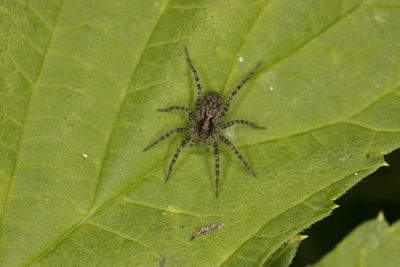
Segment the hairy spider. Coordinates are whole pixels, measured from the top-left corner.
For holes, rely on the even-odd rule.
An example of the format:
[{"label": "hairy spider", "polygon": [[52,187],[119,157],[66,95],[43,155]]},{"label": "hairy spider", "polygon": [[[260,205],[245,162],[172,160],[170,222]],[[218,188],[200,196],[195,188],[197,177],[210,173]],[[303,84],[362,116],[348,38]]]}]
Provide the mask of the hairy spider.
[{"label": "hairy spider", "polygon": [[222,97],[216,92],[210,92],[203,98],[202,90],[197,72],[192,63],[186,47],[185,50],[186,59],[194,76],[195,81],[197,88],[198,97],[195,106],[196,116],[194,116],[193,111],[188,108],[180,106],[174,106],[164,109],[159,109],[156,111],[167,112],[174,110],[179,110],[187,112],[192,126],[173,129],[153,142],[153,143],[144,149],[143,152],[151,148],[172,134],[184,132],[190,133],[190,135],[186,136],[177,149],[171,162],[169,168],[165,181],[166,183],[170,176],[173,167],[181,151],[187,143],[191,140],[191,147],[196,140],[207,144],[206,149],[207,153],[212,145],[214,149],[215,159],[216,187],[216,196],[218,199],[219,173],[219,153],[217,139],[218,139],[230,147],[239,159],[253,176],[256,177],[256,175],[233,144],[225,137],[218,133],[221,130],[236,124],[244,124],[257,129],[266,129],[263,127],[258,126],[251,122],[244,120],[235,120],[220,124],[217,123],[224,117],[229,108],[230,104],[234,97],[247,81],[251,79],[262,63],[261,61],[231,93],[226,103],[222,106]]}]

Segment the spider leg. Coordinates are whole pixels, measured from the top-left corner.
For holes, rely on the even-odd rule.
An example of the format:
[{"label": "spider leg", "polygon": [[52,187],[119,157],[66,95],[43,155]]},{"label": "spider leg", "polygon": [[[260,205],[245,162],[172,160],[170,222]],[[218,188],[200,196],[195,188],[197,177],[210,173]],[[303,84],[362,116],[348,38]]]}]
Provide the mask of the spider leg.
[{"label": "spider leg", "polygon": [[255,73],[261,65],[262,63],[261,61],[247,76],[236,88],[236,89],[232,91],[220,114],[219,113],[218,119],[221,119],[226,115],[224,114],[228,111],[230,104],[234,97],[237,93],[243,86],[243,85],[253,77]]},{"label": "spider leg", "polygon": [[217,127],[217,130],[221,130],[232,126],[236,124],[242,124],[250,126],[257,129],[267,129],[264,127],[258,126],[255,124],[249,121],[243,120],[234,120],[225,123]]},{"label": "spider leg", "polygon": [[175,133],[186,132],[190,132],[191,130],[191,128],[189,127],[186,127],[182,128],[178,128],[174,129],[162,136],[156,140],[150,145],[144,149],[143,150],[142,152],[144,152],[148,150],[157,144],[161,141],[173,134]]},{"label": "spider leg", "polygon": [[257,178],[256,174],[254,172],[250,167],[246,161],[239,152],[236,148],[228,139],[221,135],[218,135],[218,138],[232,149],[236,155],[242,162],[248,170],[253,176]]},{"label": "spider leg", "polygon": [[171,106],[171,107],[164,109],[157,109],[157,111],[162,112],[168,112],[173,110],[177,110],[184,111],[188,113],[189,119],[192,124],[194,123],[194,119],[193,112],[191,109],[185,107],[179,106]]},{"label": "spider leg", "polygon": [[190,144],[190,147],[193,147],[195,144],[195,140],[193,138]]},{"label": "spider leg", "polygon": [[215,158],[215,165],[216,183],[216,198],[220,197],[219,196],[219,192],[218,190],[219,184],[219,153],[218,146],[217,142],[213,142],[212,145],[213,143]]},{"label": "spider leg", "polygon": [[210,145],[212,144],[208,143],[207,144],[205,151],[207,154],[210,150]]},{"label": "spider leg", "polygon": [[172,171],[172,169],[181,151],[187,143],[191,138],[191,135],[190,135],[186,137],[179,146],[175,153],[173,158],[170,164],[169,169],[167,176],[165,180],[165,182],[167,182]]},{"label": "spider leg", "polygon": [[195,110],[196,108],[197,118],[200,118],[201,114],[202,93],[202,90],[199,79],[198,74],[192,63],[191,59],[190,59],[188,51],[186,47],[186,46],[184,47],[186,58],[186,59],[190,67],[194,77],[197,88],[198,93],[198,97],[196,103]]}]

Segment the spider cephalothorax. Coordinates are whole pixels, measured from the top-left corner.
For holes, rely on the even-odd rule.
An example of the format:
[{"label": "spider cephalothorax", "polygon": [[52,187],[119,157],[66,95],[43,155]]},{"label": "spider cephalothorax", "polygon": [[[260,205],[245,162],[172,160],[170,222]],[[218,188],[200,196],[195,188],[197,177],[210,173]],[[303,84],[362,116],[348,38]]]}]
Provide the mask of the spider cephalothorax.
[{"label": "spider cephalothorax", "polygon": [[236,94],[249,79],[255,74],[256,70],[260,67],[261,63],[258,64],[255,68],[236,88],[230,95],[226,102],[222,107],[222,97],[216,92],[210,92],[203,98],[202,89],[199,80],[197,72],[194,67],[188,54],[186,47],[185,48],[185,52],[187,61],[193,73],[197,88],[198,96],[195,107],[196,115],[194,115],[192,110],[188,108],[179,106],[173,106],[166,109],[158,109],[158,111],[165,112],[173,110],[179,110],[187,112],[192,126],[190,127],[177,128],[171,131],[159,138],[146,148],[143,151],[147,150],[166,138],[175,133],[184,132],[190,133],[180,144],[170,164],[168,173],[165,182],[167,182],[172,171],[172,169],[183,147],[191,140],[191,145],[194,145],[195,140],[207,143],[206,151],[208,152],[211,145],[214,147],[215,161],[216,185],[216,196],[218,199],[219,173],[219,153],[217,141],[218,139],[230,147],[253,176],[256,177],[254,172],[243,158],[234,145],[226,138],[219,133],[220,130],[224,129],[236,124],[245,124],[257,129],[265,129],[264,127],[260,127],[251,122],[243,120],[235,120],[220,124],[218,123],[225,115],[229,108],[231,101]]}]

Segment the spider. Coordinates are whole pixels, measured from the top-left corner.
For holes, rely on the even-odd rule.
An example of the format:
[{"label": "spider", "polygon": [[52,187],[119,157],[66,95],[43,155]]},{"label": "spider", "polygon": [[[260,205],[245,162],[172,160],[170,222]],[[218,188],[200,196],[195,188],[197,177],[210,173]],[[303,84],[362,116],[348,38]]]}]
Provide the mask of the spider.
[{"label": "spider", "polygon": [[203,142],[207,144],[205,152],[209,152],[211,144],[213,146],[215,157],[216,191],[216,198],[219,198],[219,152],[217,140],[221,141],[232,149],[235,154],[253,176],[256,177],[255,173],[233,144],[226,138],[219,133],[220,130],[230,127],[236,124],[242,124],[250,126],[257,129],[266,129],[249,121],[243,120],[234,120],[220,124],[219,123],[224,117],[234,97],[244,84],[252,78],[262,63],[261,61],[231,93],[226,103],[222,106],[222,96],[216,92],[211,92],[205,95],[204,100],[201,86],[197,72],[193,65],[186,47],[184,47],[187,62],[193,74],[197,89],[198,97],[195,106],[196,117],[191,109],[181,106],[174,106],[164,109],[156,109],[160,112],[168,112],[174,110],[178,110],[187,112],[191,127],[183,127],[174,129],[170,131],[156,140],[142,151],[146,151],[173,134],[185,132],[191,134],[186,136],[177,149],[169,166],[168,173],[164,182],[168,181],[174,165],[180,153],[187,143],[191,141],[190,147],[194,145],[195,141]]}]

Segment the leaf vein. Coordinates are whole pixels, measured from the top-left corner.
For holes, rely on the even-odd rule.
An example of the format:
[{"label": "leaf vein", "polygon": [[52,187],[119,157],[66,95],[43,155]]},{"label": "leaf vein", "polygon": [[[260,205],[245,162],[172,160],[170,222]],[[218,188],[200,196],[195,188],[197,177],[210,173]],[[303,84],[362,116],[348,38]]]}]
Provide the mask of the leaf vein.
[{"label": "leaf vein", "polygon": [[373,128],[370,126],[366,126],[359,123],[348,121],[344,121],[344,123],[351,125],[352,125],[369,130],[376,132],[389,133],[396,133],[400,132],[400,129],[396,130],[383,129]]},{"label": "leaf vein", "polygon": [[[73,113],[75,114],[71,114],[66,118],[70,119],[74,119],[80,122],[88,127],[101,136],[104,137],[104,133],[99,130],[93,125],[89,122],[80,117],[77,114]],[[40,115],[39,115],[32,116],[31,120],[55,120],[64,119],[64,116],[50,116],[52,115],[46,116]],[[75,91],[79,92],[78,90]],[[64,89],[66,88],[61,88]]]},{"label": "leaf vein", "polygon": [[[272,218],[264,224],[248,238],[243,242],[242,242],[240,246],[231,253],[220,265],[222,265],[227,262],[227,261],[231,256],[235,256],[235,252],[239,250],[243,245],[253,237],[256,236],[259,231],[267,225],[282,215],[300,205],[306,205],[310,207],[311,209],[316,210],[315,208],[308,205],[308,203],[304,203],[308,200],[313,198],[313,197],[327,189],[334,184],[338,183],[354,175],[354,172],[351,173],[343,177],[332,183],[327,185],[316,191],[312,194],[306,197],[300,201],[293,205],[287,208],[278,214],[273,218]],[[361,171],[367,171],[371,169],[370,167],[370,169],[360,170]]]},{"label": "leaf vein", "polygon": [[22,124],[6,114],[7,113],[3,113],[3,117],[7,120],[11,122],[20,128],[22,128]]},{"label": "leaf vein", "polygon": [[302,43],[298,46],[293,49],[293,50],[289,51],[287,55],[277,59],[276,61],[271,63],[266,69],[264,72],[266,72],[269,70],[274,66],[294,55],[313,41],[313,40],[317,38],[321,35],[326,32],[338,23],[349,16],[350,15],[358,10],[361,6],[361,2],[359,2],[359,3],[345,13],[340,16],[335,20],[320,30],[317,34],[313,36],[309,39]]},{"label": "leaf vein", "polygon": [[34,82],[30,80],[27,76],[20,68],[16,63],[13,57],[10,54],[9,59],[10,57],[10,61],[15,68],[18,73],[20,73],[23,78],[33,87]]},{"label": "leaf vein", "polygon": [[160,211],[176,214],[178,214],[195,217],[202,218],[206,217],[205,216],[215,217],[218,215],[203,215],[203,216],[198,214],[190,213],[186,211],[182,211],[173,209],[167,209],[150,205],[146,203],[139,203],[130,198],[126,197],[123,197],[122,199],[129,203],[139,206]]},{"label": "leaf vein", "polygon": [[116,87],[118,87],[118,84],[107,72],[100,68],[89,64],[87,64],[82,61],[78,58],[73,57],[68,55],[53,51],[52,54],[58,56],[58,57],[62,57],[75,63],[81,66],[87,70],[92,71],[90,70],[94,70],[100,73]]},{"label": "leaf vein", "polygon": [[191,36],[186,36],[188,37],[182,37],[178,39],[166,41],[158,42],[149,44],[148,47],[152,47],[152,48],[165,45],[169,45],[178,43],[182,41],[187,40],[191,38]]},{"label": "leaf vein", "polygon": [[117,236],[124,239],[132,242],[141,247],[146,248],[148,248],[147,247],[137,240],[135,240],[127,236],[120,233],[115,232],[100,225],[90,221],[87,222],[87,223],[99,229],[107,232]]},{"label": "leaf vein", "polygon": [[39,67],[39,71],[34,82],[32,82],[19,70],[12,57],[10,57],[12,62],[17,69],[27,81],[31,83],[31,93],[24,114],[22,121],[22,131],[19,139],[17,143],[16,156],[13,164],[12,169],[10,176],[10,180],[5,194],[5,198],[3,210],[3,216],[2,223],[0,229],[0,241],[2,240],[2,236],[6,221],[8,205],[9,205],[9,195],[14,181],[15,175],[16,166],[18,161],[18,157],[21,147],[21,143],[25,136],[25,126],[31,105],[37,83],[41,74],[49,51],[54,38],[55,32],[58,22],[59,16],[62,11],[63,6],[61,5],[56,17],[55,23],[52,29],[50,38],[47,44],[44,55]]},{"label": "leaf vein", "polygon": [[288,139],[295,136],[299,136],[305,134],[332,126],[336,125],[340,123],[345,123],[350,119],[356,115],[360,114],[374,104],[378,102],[389,95],[393,93],[400,88],[400,87],[397,86],[372,101],[365,106],[361,108],[357,111],[353,113],[345,118],[323,125],[315,127],[310,129],[297,132],[288,135],[267,140],[257,143],[241,146],[239,146],[243,148],[245,147],[249,147],[257,145],[264,144],[275,141]]},{"label": "leaf vein", "polygon": [[118,113],[114,121],[111,132],[109,136],[105,151],[104,150],[104,155],[100,165],[100,170],[98,176],[98,181],[94,191],[93,198],[92,202],[90,206],[93,207],[96,199],[98,188],[101,183],[101,178],[103,174],[104,168],[104,163],[107,155],[110,150],[111,142],[116,131],[118,121],[121,116],[123,107],[127,99],[130,84],[132,83],[133,79],[138,67],[143,59],[143,56],[153,34],[158,25],[163,14],[170,0],[166,0],[158,16],[150,33],[147,37],[146,43],[143,47],[138,60],[130,78],[126,86],[123,97],[118,109]]},{"label": "leaf vein", "polygon": [[226,79],[222,87],[222,95],[225,91],[227,86],[232,78],[232,76],[233,74],[236,69],[238,62],[235,55],[240,52],[240,50],[244,47],[248,40],[254,27],[258,21],[261,17],[261,15],[267,5],[266,3],[263,3],[263,5],[250,26],[246,34],[245,33],[246,37],[244,37],[242,42],[239,46],[236,52],[233,57],[232,67],[231,67]]},{"label": "leaf vein", "polygon": [[109,206],[111,205],[120,199],[124,195],[133,189],[138,184],[143,180],[156,171],[162,165],[161,163],[151,170],[145,175],[139,179],[134,183],[126,190],[121,193],[114,198],[110,200],[97,209],[90,212],[81,220],[74,226],[64,234],[51,246],[44,252],[35,259],[29,266],[33,266],[40,261],[45,257],[53,250],[64,240],[78,228],[88,220],[88,219],[101,212]]},{"label": "leaf vein", "polygon": [[22,6],[26,7],[33,15],[37,17],[39,21],[43,23],[48,29],[49,30],[51,31],[52,27],[49,23],[45,21],[42,17],[36,10],[31,7],[29,1],[28,4],[24,3],[20,1],[15,1]]},{"label": "leaf vein", "polygon": [[163,81],[149,85],[145,87],[139,88],[135,90],[132,90],[128,91],[128,94],[133,94],[143,90],[149,89],[151,88],[165,84],[169,81],[167,80],[165,80]]}]

